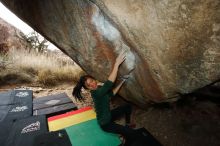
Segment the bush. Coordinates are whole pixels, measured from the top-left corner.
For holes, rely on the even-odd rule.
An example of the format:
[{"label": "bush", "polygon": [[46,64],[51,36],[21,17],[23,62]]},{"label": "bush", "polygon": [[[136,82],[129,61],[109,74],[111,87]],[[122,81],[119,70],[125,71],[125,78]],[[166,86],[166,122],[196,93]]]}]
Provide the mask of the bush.
[{"label": "bush", "polygon": [[54,73],[50,70],[40,70],[38,74],[38,79],[37,79],[40,84],[48,86],[53,86],[57,84],[57,80],[55,76],[54,77]]},{"label": "bush", "polygon": [[33,82],[33,78],[29,75],[23,72],[18,72],[6,71],[0,74],[0,85],[11,84],[18,84],[25,83],[29,83]]}]

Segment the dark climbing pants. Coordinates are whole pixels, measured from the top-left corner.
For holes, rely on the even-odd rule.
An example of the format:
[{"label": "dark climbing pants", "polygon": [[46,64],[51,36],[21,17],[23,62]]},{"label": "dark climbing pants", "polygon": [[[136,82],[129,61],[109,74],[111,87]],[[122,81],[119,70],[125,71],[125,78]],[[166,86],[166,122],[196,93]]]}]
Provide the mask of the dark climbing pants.
[{"label": "dark climbing pants", "polygon": [[117,134],[121,134],[125,139],[125,146],[129,146],[129,145],[134,138],[136,137],[136,133],[134,129],[130,128],[129,126],[125,126],[117,124],[114,121],[119,118],[123,116],[125,116],[125,120],[126,124],[130,123],[130,118],[132,110],[131,106],[129,105],[123,105],[125,106],[121,106],[112,110],[111,111],[111,122],[107,123],[109,124],[101,125],[101,127],[104,131]]}]

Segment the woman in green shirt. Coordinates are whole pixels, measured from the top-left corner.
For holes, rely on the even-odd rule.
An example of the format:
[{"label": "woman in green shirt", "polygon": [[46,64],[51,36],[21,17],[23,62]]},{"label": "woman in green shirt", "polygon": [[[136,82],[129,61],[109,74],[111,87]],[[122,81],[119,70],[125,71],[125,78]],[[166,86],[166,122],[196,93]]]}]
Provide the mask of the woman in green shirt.
[{"label": "woman in green shirt", "polygon": [[[126,141],[126,145],[128,145],[135,135],[135,130],[129,127],[130,123],[130,119],[131,113],[132,110],[130,105],[124,105],[112,110],[110,110],[110,98],[114,96],[119,90],[125,81],[125,79],[122,80],[117,86],[113,88],[113,85],[116,79],[119,67],[126,58],[125,53],[123,50],[116,59],[115,63],[111,72],[106,82],[101,86],[99,86],[97,81],[92,77],[88,75],[82,76],[73,90],[73,95],[76,99],[81,100],[83,100],[83,97],[81,95],[81,89],[82,87],[86,89],[90,90],[93,99],[97,120],[100,126],[104,131],[113,133],[120,134],[125,137]],[[122,116],[125,115],[126,126],[120,125],[114,122],[118,117]]]}]

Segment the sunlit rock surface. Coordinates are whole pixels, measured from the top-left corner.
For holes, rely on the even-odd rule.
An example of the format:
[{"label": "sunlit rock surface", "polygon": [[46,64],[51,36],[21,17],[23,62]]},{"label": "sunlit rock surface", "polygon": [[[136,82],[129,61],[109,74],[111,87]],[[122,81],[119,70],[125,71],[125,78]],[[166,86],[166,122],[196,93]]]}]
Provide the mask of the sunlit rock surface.
[{"label": "sunlit rock surface", "polygon": [[56,45],[76,62],[88,73],[100,80],[103,81],[107,78],[116,57],[122,49],[127,49],[127,58],[120,70],[119,76],[126,74],[134,68],[131,77],[123,87],[120,93],[123,97],[132,102],[145,107],[151,102],[162,102],[177,98],[179,94],[186,94],[220,79],[220,0],[165,0],[161,1],[153,0],[72,0],[31,0],[1,0],[4,4],[23,20]]}]

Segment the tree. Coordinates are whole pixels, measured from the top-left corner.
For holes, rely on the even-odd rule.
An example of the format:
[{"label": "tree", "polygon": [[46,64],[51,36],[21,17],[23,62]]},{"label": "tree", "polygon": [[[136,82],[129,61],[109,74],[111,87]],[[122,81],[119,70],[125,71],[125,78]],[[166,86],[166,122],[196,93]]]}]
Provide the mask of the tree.
[{"label": "tree", "polygon": [[48,41],[38,33],[35,31],[31,32],[30,34],[26,35],[22,33],[16,35],[18,36],[16,37],[20,37],[19,38],[27,41],[30,45],[30,49],[33,49],[38,52],[42,52],[41,53],[45,51],[46,49],[47,51],[48,46],[48,44],[47,46]]}]

